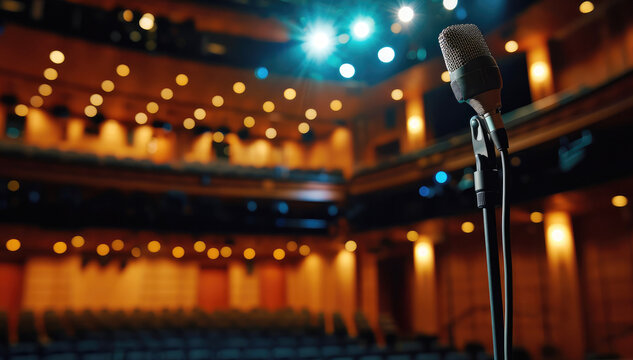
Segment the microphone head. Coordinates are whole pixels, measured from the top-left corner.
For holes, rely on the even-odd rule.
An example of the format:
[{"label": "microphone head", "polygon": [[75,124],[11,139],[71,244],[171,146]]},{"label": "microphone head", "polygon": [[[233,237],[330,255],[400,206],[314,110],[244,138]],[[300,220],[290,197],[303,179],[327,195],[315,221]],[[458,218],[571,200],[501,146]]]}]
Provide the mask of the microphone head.
[{"label": "microphone head", "polygon": [[482,56],[491,56],[490,51],[485,41],[481,32],[477,26],[473,24],[462,24],[458,25],[453,25],[446,28],[441,32],[438,39],[448,72],[452,72],[468,63],[469,61]]}]

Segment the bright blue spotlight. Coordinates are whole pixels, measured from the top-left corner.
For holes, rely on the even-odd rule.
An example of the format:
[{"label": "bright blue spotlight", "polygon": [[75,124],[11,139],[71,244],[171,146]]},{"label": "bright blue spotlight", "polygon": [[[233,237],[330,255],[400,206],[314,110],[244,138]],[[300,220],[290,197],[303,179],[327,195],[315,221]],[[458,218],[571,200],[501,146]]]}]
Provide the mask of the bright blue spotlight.
[{"label": "bright blue spotlight", "polygon": [[289,207],[287,203],[282,201],[277,204],[277,210],[282,214],[287,214],[289,211]]},{"label": "bright blue spotlight", "polygon": [[334,37],[334,29],[330,26],[321,25],[313,27],[305,39],[305,49],[309,55],[317,58],[321,58],[325,57],[331,53],[335,44]]},{"label": "bright blue spotlight", "polygon": [[348,63],[347,63],[340,65],[339,71],[342,77],[343,76],[344,78],[348,78],[348,79],[354,76],[355,72],[355,70],[354,66]]},{"label": "bright blue spotlight", "polygon": [[388,63],[392,61],[395,57],[395,51],[390,47],[382,47],[378,52],[378,57],[380,61],[384,63]]},{"label": "bright blue spotlight", "polygon": [[261,79],[265,79],[268,77],[269,73],[268,69],[265,67],[259,67],[255,69],[255,74],[256,78]]},{"label": "bright blue spotlight", "polygon": [[370,34],[372,30],[372,24],[370,19],[357,19],[352,25],[351,31],[355,39],[359,40],[363,40],[367,38]]},{"label": "bright blue spotlight", "polygon": [[419,192],[420,196],[425,197],[429,197],[431,194],[431,190],[429,187],[425,186],[421,186],[419,189]]},{"label": "bright blue spotlight", "polygon": [[442,171],[438,171],[435,175],[435,181],[440,184],[441,184],[445,183],[448,179],[448,175],[446,172]]}]

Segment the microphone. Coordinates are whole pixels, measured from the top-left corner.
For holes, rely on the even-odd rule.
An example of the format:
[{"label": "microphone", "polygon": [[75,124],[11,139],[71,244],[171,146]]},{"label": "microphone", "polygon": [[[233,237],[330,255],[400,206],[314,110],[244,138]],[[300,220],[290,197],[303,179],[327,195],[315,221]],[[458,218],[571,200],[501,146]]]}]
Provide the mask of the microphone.
[{"label": "microphone", "polygon": [[486,129],[498,149],[507,148],[507,139],[500,113],[501,107],[501,95],[502,81],[499,68],[488,47],[479,28],[473,24],[461,24],[447,27],[440,34],[438,39],[447,69],[450,73],[451,87],[456,98],[461,103],[466,102],[475,110],[477,114],[485,120]]}]

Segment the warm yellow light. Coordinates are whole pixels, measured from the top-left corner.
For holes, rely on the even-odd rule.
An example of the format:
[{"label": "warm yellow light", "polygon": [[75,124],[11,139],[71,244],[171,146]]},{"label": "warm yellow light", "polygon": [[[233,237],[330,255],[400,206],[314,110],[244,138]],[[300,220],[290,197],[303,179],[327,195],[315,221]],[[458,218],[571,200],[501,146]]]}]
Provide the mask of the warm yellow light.
[{"label": "warm yellow light", "polygon": [[149,252],[155,253],[161,250],[161,245],[159,241],[153,240],[147,244],[147,248]]},{"label": "warm yellow light", "polygon": [[56,64],[60,64],[64,62],[65,60],[65,56],[62,52],[58,50],[53,50],[49,55],[50,60],[54,63]]},{"label": "warm yellow light", "polygon": [[103,256],[105,256],[109,254],[110,250],[109,246],[106,244],[99,244],[96,249],[98,255]]},{"label": "warm yellow light", "polygon": [[225,246],[220,249],[220,255],[221,253],[222,257],[227,258],[231,256],[232,254],[232,249],[229,247],[227,246]]},{"label": "warm yellow light", "polygon": [[9,180],[7,184],[7,189],[12,192],[14,192],[18,191],[20,187],[20,183],[16,180]]},{"label": "warm yellow light", "polygon": [[295,89],[291,88],[286,88],[288,89],[285,89],[283,94],[284,98],[288,100],[292,100],[296,98],[296,93]]},{"label": "warm yellow light", "polygon": [[111,248],[115,251],[121,251],[124,247],[125,244],[124,243],[121,239],[114,239],[111,244]]},{"label": "warm yellow light", "polygon": [[53,251],[58,254],[62,254],[66,252],[67,248],[67,244],[64,242],[59,241],[53,244]]},{"label": "warm yellow light", "polygon": [[273,139],[277,136],[277,132],[276,129],[272,128],[268,128],[265,132],[265,136],[269,139]]},{"label": "warm yellow light", "polygon": [[444,71],[441,75],[441,77],[442,81],[447,82],[447,83],[451,81],[450,77],[450,73],[448,71]]},{"label": "warm yellow light", "polygon": [[43,73],[44,77],[48,80],[52,81],[57,79],[58,77],[58,71],[53,68],[46,68]]},{"label": "warm yellow light", "polygon": [[146,109],[148,113],[153,114],[157,113],[159,109],[159,105],[155,102],[150,102],[146,105]]},{"label": "warm yellow light", "polygon": [[335,99],[330,102],[330,108],[331,110],[336,112],[341,110],[343,105],[342,106],[342,102],[339,100]]},{"label": "warm yellow light", "polygon": [[544,217],[543,218],[543,213],[535,211],[530,214],[530,221],[534,223],[540,223],[543,221]]},{"label": "warm yellow light", "polygon": [[213,260],[218,258],[220,255],[220,251],[216,248],[213,247],[208,249],[207,254],[208,258]]},{"label": "warm yellow light", "polygon": [[541,81],[545,80],[548,76],[549,73],[548,66],[545,62],[541,61],[539,61],[531,65],[530,70],[530,74],[532,78],[536,81]]},{"label": "warm yellow light", "polygon": [[189,130],[194,128],[196,121],[191,118],[187,118],[183,120],[183,125],[185,129],[189,129]]},{"label": "warm yellow light", "polygon": [[214,133],[212,137],[214,142],[219,143],[221,143],[224,139],[225,137],[223,133],[218,131]]},{"label": "warm yellow light", "polygon": [[414,242],[418,240],[419,236],[418,232],[414,230],[411,230],[407,232],[406,237],[408,241]]},{"label": "warm yellow light", "polygon": [[251,116],[246,116],[243,121],[244,126],[248,128],[252,128],[255,124],[255,119]]},{"label": "warm yellow light", "polygon": [[14,252],[20,249],[21,245],[21,242],[17,239],[14,238],[9,240],[6,243],[6,247],[8,251]]},{"label": "warm yellow light", "polygon": [[130,67],[125,64],[119,64],[116,68],[116,72],[119,76],[124,77],[128,76],[130,72]]},{"label": "warm yellow light", "polygon": [[85,115],[89,117],[93,117],[97,115],[98,111],[96,107],[92,105],[89,105],[85,107],[84,110]]},{"label": "warm yellow light", "polygon": [[131,255],[136,258],[140,257],[141,255],[141,249],[139,247],[135,247],[131,249]]},{"label": "warm yellow light", "polygon": [[107,92],[111,92],[114,90],[115,86],[113,81],[109,80],[105,80],[101,83],[101,87],[103,91]]},{"label": "warm yellow light", "polygon": [[402,25],[399,23],[393,23],[390,28],[393,34],[399,34],[402,30]]},{"label": "warm yellow light", "polygon": [[427,264],[432,258],[433,251],[432,246],[429,242],[419,242],[415,244],[414,252],[415,258],[415,262],[421,264]]},{"label": "warm yellow light", "polygon": [[238,82],[240,81],[233,83],[233,91],[237,94],[241,94],[245,92],[246,88],[245,84],[242,82]]},{"label": "warm yellow light", "polygon": [[165,88],[163,89],[162,89],[160,94],[162,99],[167,100],[169,100],[173,98],[173,91],[169,88]]},{"label": "warm yellow light", "polygon": [[99,106],[103,104],[103,97],[99,94],[92,94],[90,97],[90,103],[95,106]]},{"label": "warm yellow light", "polygon": [[516,41],[512,40],[505,42],[505,50],[509,53],[513,53],[517,51],[519,47],[518,43]]},{"label": "warm yellow light", "polygon": [[76,235],[71,238],[71,243],[73,247],[78,248],[84,246],[85,242],[85,238],[79,235]]},{"label": "warm yellow light", "polygon": [[353,240],[348,240],[344,245],[346,250],[350,252],[354,252],[357,248],[357,243]]},{"label": "warm yellow light", "polygon": [[142,29],[147,30],[151,30],[154,26],[155,18],[153,14],[149,13],[146,13],[142,15],[142,16],[139,20],[139,25]]},{"label": "warm yellow light", "polygon": [[172,249],[172,256],[175,258],[181,258],[184,256],[185,252],[184,248],[180,246],[177,246]]},{"label": "warm yellow light", "polygon": [[615,195],[617,196],[613,196],[611,200],[612,205],[616,207],[625,207],[628,203],[628,199],[626,196],[622,195]]},{"label": "warm yellow light", "polygon": [[299,247],[299,253],[303,256],[308,256],[310,253],[310,247],[308,245],[304,244]]},{"label": "warm yellow light", "polygon": [[473,232],[475,227],[473,223],[469,221],[468,221],[461,223],[461,230],[465,233],[471,233]]},{"label": "warm yellow light", "polygon": [[274,111],[275,107],[274,103],[271,101],[267,101],[263,103],[262,107],[264,111],[269,113]]},{"label": "warm yellow light", "polygon": [[206,112],[205,110],[201,108],[198,108],[194,110],[194,118],[198,120],[203,120],[206,116]]},{"label": "warm yellow light", "polygon": [[38,108],[42,106],[44,102],[43,98],[41,96],[35,95],[31,97],[30,102],[31,106]]},{"label": "warm yellow light", "polygon": [[279,248],[278,248],[273,251],[273,255],[274,259],[278,260],[279,261],[285,258],[285,252],[283,249]]},{"label": "warm yellow light", "polygon": [[595,8],[593,3],[590,1],[583,1],[579,6],[579,11],[584,14],[592,12],[594,9]]},{"label": "warm yellow light", "polygon": [[287,242],[286,247],[288,250],[293,252],[297,250],[298,246],[297,242],[292,240]]},{"label": "warm yellow light", "polygon": [[252,260],[255,256],[256,255],[255,250],[251,248],[248,248],[244,250],[243,254],[244,258],[248,260]]},{"label": "warm yellow light", "polygon": [[135,120],[137,124],[142,125],[148,122],[148,116],[144,113],[140,112],[135,115]]},{"label": "warm yellow light", "polygon": [[398,101],[402,99],[404,95],[403,91],[400,89],[393,89],[391,93],[391,98],[396,101]]},{"label": "warm yellow light", "polygon": [[213,106],[217,107],[221,107],[224,103],[224,100],[222,96],[218,95],[217,95],[213,97],[211,101]]},{"label": "warm yellow light", "polygon": [[204,241],[200,241],[200,240],[195,242],[193,247],[195,252],[201,253],[205,251],[206,247],[206,245]]},{"label": "warm yellow light", "polygon": [[130,22],[133,20],[133,16],[134,16],[132,11],[128,9],[126,9],[125,11],[124,9],[122,16],[125,21]]},{"label": "warm yellow light", "polygon": [[48,96],[52,94],[52,90],[53,91],[51,86],[47,84],[42,84],[38,87],[38,91],[40,95],[44,96]]},{"label": "warm yellow light", "polygon": [[310,108],[305,111],[305,115],[306,119],[310,120],[314,120],[317,116],[317,111],[314,109]]},{"label": "warm yellow light", "polygon": [[567,236],[567,232],[564,225],[558,224],[553,224],[548,228],[548,232],[550,237],[554,242],[558,244],[562,244],[565,240]]},{"label": "warm yellow light", "polygon": [[181,73],[176,76],[175,80],[178,86],[185,86],[188,84],[189,80],[188,76],[184,74]]},{"label": "warm yellow light", "polygon": [[310,125],[306,122],[301,122],[298,126],[298,131],[302,134],[306,134],[310,129]]},{"label": "warm yellow light", "polygon": [[16,115],[24,117],[25,116],[27,116],[29,109],[26,105],[22,104],[19,104],[15,106],[14,111]]},{"label": "warm yellow light", "polygon": [[421,132],[422,128],[422,118],[419,116],[411,116],[407,121],[407,128],[409,133],[417,133]]}]

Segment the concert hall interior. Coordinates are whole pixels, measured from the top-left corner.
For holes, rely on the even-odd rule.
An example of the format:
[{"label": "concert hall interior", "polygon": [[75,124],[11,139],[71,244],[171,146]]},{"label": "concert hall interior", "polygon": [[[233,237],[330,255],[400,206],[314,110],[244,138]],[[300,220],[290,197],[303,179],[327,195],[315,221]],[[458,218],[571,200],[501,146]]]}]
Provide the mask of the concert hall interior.
[{"label": "concert hall interior", "polygon": [[[193,359],[476,360],[493,359],[493,337],[484,220],[475,189],[479,181],[471,137],[473,108],[456,100],[447,67],[437,38],[444,28],[456,24],[477,24],[498,66],[503,80],[501,112],[509,140],[509,178],[513,359],[633,359],[633,144],[633,1],[617,0],[0,0],[0,359],[35,360]],[[503,265],[502,236],[499,230],[499,261]],[[502,224],[501,208],[497,206],[496,222]]]}]

